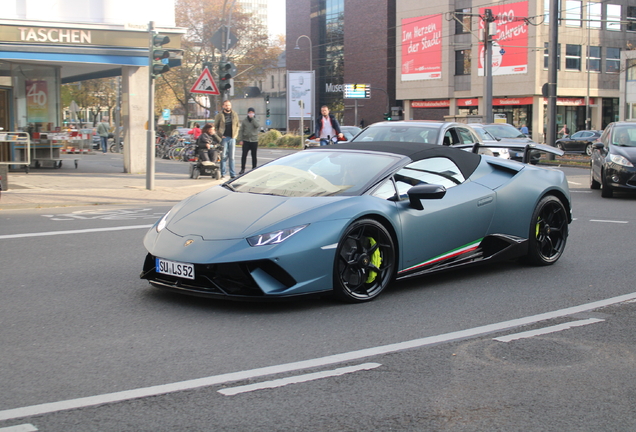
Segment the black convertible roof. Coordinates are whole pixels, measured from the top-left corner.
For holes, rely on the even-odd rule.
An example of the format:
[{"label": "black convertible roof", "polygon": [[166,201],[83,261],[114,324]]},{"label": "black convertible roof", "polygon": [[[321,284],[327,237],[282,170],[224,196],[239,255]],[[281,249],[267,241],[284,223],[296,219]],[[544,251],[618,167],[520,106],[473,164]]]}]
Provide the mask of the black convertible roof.
[{"label": "black convertible roof", "polygon": [[382,152],[396,154],[406,156],[415,161],[436,157],[444,157],[450,159],[458,166],[465,178],[467,178],[472,174],[479,164],[482,157],[478,154],[456,148],[434,144],[407,142],[368,141],[370,142],[352,142],[320,147],[320,149],[329,149],[327,150],[341,149]]}]

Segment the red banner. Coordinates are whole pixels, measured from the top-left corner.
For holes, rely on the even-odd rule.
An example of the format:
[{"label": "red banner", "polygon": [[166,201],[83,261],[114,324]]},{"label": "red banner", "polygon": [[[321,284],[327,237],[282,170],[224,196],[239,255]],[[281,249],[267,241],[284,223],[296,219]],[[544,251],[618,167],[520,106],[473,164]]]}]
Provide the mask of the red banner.
[{"label": "red banner", "polygon": [[407,81],[438,79],[442,78],[441,72],[442,58],[442,14],[403,19],[402,24],[401,42],[402,50],[401,81]]},{"label": "red banner", "polygon": [[478,107],[479,103],[477,98],[470,98],[468,99],[458,99],[457,98],[456,103],[458,107]]},{"label": "red banner", "polygon": [[518,105],[533,105],[533,97],[521,97],[519,98],[493,98],[493,106]]},{"label": "red banner", "polygon": [[[479,14],[484,17],[486,9],[491,9],[496,27],[496,32],[492,33],[492,76],[527,73],[528,69],[528,26],[525,19],[528,15],[528,1],[522,2],[488,6],[479,9]],[[481,42],[478,65],[478,76],[484,76],[484,44]],[[484,21],[480,19],[480,31],[484,31]]]},{"label": "red banner", "polygon": [[450,99],[444,100],[439,100],[417,101],[411,101],[411,108],[439,108],[450,107]]},{"label": "red banner", "polygon": [[[564,106],[585,106],[585,98],[571,98],[557,97],[557,105]],[[589,98],[589,105],[595,105],[596,103],[595,98]],[[547,104],[548,103],[548,99],[544,98],[542,103]]]}]

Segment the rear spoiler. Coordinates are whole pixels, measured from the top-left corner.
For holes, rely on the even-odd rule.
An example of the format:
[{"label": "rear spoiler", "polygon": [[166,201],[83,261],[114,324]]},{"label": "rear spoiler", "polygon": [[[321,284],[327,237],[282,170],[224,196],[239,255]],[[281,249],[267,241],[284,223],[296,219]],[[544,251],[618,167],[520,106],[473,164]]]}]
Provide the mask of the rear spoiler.
[{"label": "rear spoiler", "polygon": [[479,153],[479,148],[503,148],[514,149],[519,151],[523,151],[523,156],[522,163],[529,163],[531,152],[537,152],[550,153],[559,156],[563,156],[564,151],[548,145],[535,143],[525,143],[499,142],[497,143],[490,143],[486,144],[482,143],[452,145],[452,147],[459,148],[465,148],[470,149],[474,153]]}]

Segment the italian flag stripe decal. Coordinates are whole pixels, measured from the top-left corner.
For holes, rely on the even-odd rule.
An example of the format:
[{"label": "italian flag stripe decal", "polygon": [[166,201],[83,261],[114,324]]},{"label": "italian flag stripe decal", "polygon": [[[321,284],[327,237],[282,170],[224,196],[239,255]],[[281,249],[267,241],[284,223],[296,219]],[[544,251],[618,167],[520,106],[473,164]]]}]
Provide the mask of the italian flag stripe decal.
[{"label": "italian flag stripe decal", "polygon": [[399,272],[400,273],[409,271],[433,264],[476,250],[483,238],[450,251],[446,253],[433,258],[432,259],[411,267],[405,269]]}]

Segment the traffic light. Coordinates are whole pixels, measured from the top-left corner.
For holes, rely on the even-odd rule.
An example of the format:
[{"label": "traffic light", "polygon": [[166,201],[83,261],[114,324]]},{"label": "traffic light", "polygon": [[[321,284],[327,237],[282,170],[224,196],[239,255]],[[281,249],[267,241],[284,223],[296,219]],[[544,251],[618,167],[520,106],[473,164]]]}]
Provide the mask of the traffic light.
[{"label": "traffic light", "polygon": [[384,113],[384,120],[389,121],[391,121],[392,117],[391,118],[391,113],[387,112],[388,113]]},{"label": "traffic light", "polygon": [[222,61],[219,65],[219,89],[221,92],[229,90],[232,86],[231,81],[232,78],[236,72],[236,67],[232,62],[228,61]]},{"label": "traffic light", "polygon": [[270,110],[268,107],[266,110],[266,117],[270,117]]},{"label": "traffic light", "polygon": [[170,38],[164,35],[154,34],[152,37],[152,43],[153,47],[151,55],[152,55],[152,63],[151,74],[153,78],[170,70],[169,61],[171,54],[169,49],[162,49],[162,46],[167,44],[170,42]]}]

